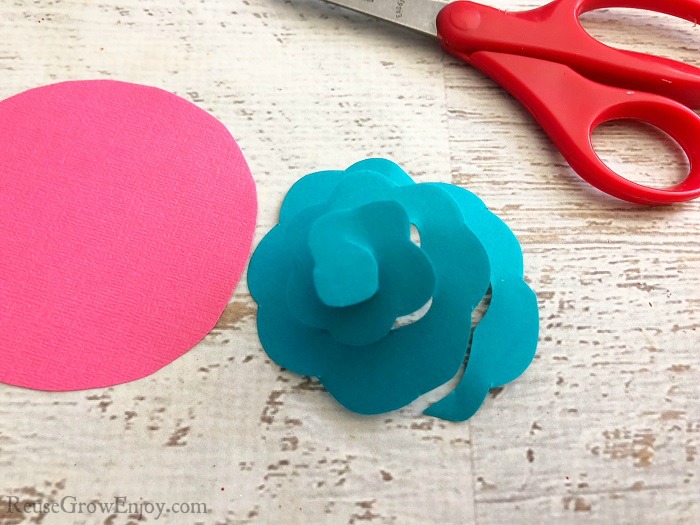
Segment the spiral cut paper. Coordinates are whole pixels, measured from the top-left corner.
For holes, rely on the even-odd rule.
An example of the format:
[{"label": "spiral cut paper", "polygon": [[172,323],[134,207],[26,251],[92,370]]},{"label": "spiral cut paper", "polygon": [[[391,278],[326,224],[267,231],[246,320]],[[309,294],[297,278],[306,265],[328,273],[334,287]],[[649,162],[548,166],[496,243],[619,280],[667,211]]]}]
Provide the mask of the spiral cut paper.
[{"label": "spiral cut paper", "polygon": [[[427,409],[424,413],[457,422],[470,418],[484,401],[489,389],[508,383],[522,374],[534,357],[538,338],[539,320],[536,296],[523,279],[523,263],[520,245],[510,229],[471,192],[450,184],[432,183],[416,184],[399,166],[385,159],[367,159],[343,171],[325,171],[305,176],[291,188],[282,205],[279,223],[264,237],[251,259],[248,275],[249,290],[259,305],[257,319],[260,340],[268,355],[279,365],[299,374],[318,377],[330,394],[351,411],[372,415],[398,409],[455,377],[468,356],[465,375],[450,394]],[[472,333],[472,313],[490,288],[492,296],[488,311]],[[414,322],[397,328],[396,320],[430,304],[426,314]],[[411,224],[420,232],[420,247],[411,240]]]}]

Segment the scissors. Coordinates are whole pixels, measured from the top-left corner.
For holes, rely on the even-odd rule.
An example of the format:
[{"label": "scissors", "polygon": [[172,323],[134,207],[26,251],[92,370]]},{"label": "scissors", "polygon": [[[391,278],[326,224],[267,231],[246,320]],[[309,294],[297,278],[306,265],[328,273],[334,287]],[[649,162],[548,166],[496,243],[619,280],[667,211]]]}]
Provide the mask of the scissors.
[{"label": "scissors", "polygon": [[[612,48],[594,39],[580,26],[579,15],[596,9],[618,7],[636,8],[663,13],[697,23],[700,19],[700,0],[557,0],[537,9],[521,12],[507,12],[469,1],[457,1],[447,4],[433,0],[325,0],[331,3],[379,18],[438,38],[444,50],[482,71],[516,97],[532,114],[573,169],[590,184],[615,197],[638,204],[657,205],[691,200],[700,196],[700,117],[690,108],[700,108],[700,69],[677,61],[646,54]],[[670,135],[682,147],[690,162],[690,173],[683,182],[668,188],[654,188],[634,183],[611,170],[594,151],[591,139],[593,131],[603,123],[620,119],[640,120],[653,125]]]}]

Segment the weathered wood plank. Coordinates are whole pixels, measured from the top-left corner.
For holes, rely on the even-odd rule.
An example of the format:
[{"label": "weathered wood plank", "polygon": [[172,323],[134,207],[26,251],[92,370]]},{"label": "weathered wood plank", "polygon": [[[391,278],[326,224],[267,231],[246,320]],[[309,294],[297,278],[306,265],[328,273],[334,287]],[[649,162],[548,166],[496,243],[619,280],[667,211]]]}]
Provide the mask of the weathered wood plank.
[{"label": "weathered wood plank", "polygon": [[[243,280],[216,330],[193,351],[146,380],[104,390],[50,395],[0,385],[0,495],[57,502],[67,495],[86,502],[124,496],[131,502],[205,502],[208,514],[162,516],[168,523],[511,523],[694,523],[700,517],[700,403],[697,386],[700,381],[700,204],[644,210],[600,195],[578,179],[525,111],[490,80],[442,53],[431,41],[313,0],[218,0],[196,1],[15,0],[1,5],[0,96],[5,97],[34,86],[67,79],[112,78],[160,86],[193,101],[222,120],[243,147],[258,184],[260,207],[257,241],[271,228],[286,190],[297,178],[315,170],[343,168],[361,158],[379,155],[395,159],[420,180],[453,181],[473,191],[508,222],[523,242],[528,277],[540,297],[542,339],[536,361],[520,380],[492,393],[481,412],[469,423],[457,425],[421,416],[418,405],[387,416],[365,418],[347,414],[313,381],[280,370],[268,360],[256,337],[253,304]],[[626,12],[586,15],[586,27],[597,36],[626,47],[665,54],[700,66],[698,28],[661,17]],[[684,160],[672,143],[657,140],[642,128],[613,126],[595,140],[607,161],[644,181],[663,182],[681,174]],[[134,523],[139,516],[65,513],[45,516],[44,523]],[[8,513],[0,507],[0,523],[38,522],[41,515]],[[493,0],[491,5],[514,9],[535,3]]]}]

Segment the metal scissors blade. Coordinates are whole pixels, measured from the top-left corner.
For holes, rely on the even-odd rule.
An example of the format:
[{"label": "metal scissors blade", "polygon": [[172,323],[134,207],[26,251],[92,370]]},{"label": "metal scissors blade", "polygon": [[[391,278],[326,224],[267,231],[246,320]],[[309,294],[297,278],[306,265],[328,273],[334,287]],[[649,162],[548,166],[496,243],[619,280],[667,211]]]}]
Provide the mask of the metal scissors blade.
[{"label": "metal scissors blade", "polygon": [[324,0],[330,3],[411,29],[417,32],[437,37],[436,19],[438,14],[448,3],[432,0]]}]

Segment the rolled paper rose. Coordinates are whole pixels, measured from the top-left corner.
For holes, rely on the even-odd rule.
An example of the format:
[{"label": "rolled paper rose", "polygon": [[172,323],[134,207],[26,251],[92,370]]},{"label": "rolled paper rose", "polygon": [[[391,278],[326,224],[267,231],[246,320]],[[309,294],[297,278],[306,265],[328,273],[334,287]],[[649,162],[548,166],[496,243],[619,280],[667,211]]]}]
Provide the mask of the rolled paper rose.
[{"label": "rolled paper rose", "polygon": [[[476,412],[490,389],[517,379],[533,359],[537,343],[539,319],[536,296],[523,279],[522,252],[515,236],[476,196],[460,187],[437,183],[416,184],[399,166],[385,159],[367,159],[343,171],[325,171],[305,176],[291,188],[282,205],[279,223],[264,237],[251,259],[248,278],[250,292],[259,305],[257,317],[259,337],[266,352],[277,364],[301,375],[316,376],[342,405],[361,414],[385,413],[402,407],[453,378],[469,355],[463,378],[449,395],[428,408],[425,413],[453,421],[466,420]],[[488,310],[472,334],[472,313],[490,288],[492,296]],[[399,326],[396,320],[429,306],[426,313],[414,322]],[[419,232],[420,245],[411,241],[411,225]]]}]

